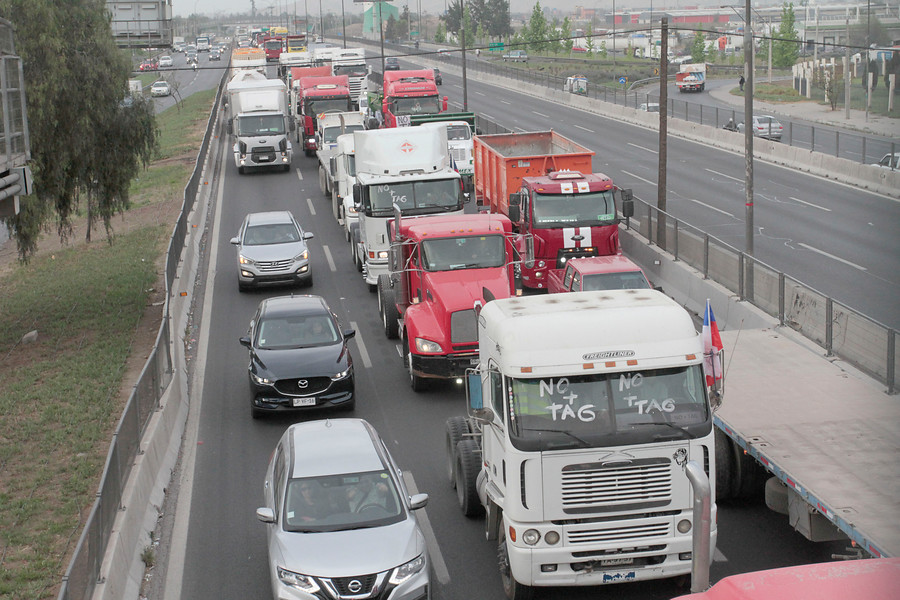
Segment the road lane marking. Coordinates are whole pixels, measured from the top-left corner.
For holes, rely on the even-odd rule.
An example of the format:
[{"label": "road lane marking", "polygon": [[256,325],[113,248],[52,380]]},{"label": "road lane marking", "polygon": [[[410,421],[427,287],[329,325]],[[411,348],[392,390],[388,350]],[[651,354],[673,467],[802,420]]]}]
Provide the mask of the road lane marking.
[{"label": "road lane marking", "polygon": [[809,250],[817,253],[862,271],[867,271],[867,268],[861,266],[814,247],[808,245],[804,243],[799,243],[798,245]]},{"label": "road lane marking", "polygon": [[[429,549],[429,557],[433,565],[434,570],[439,582],[443,585],[449,584],[450,580],[450,575],[441,553],[434,533],[425,509],[416,510],[416,518],[426,540],[426,544]],[[419,493],[413,477],[412,473],[408,471],[403,471],[403,479],[411,495]]]},{"label": "road lane marking", "polygon": [[544,114],[536,111],[531,111],[532,113],[537,115],[541,117],[549,119],[550,118],[549,115]]},{"label": "road lane marking", "polygon": [[520,127],[515,127],[516,131],[523,133],[527,132],[526,131],[526,130]]},{"label": "road lane marking", "polygon": [[658,154],[658,150],[656,150],[646,147],[642,146],[632,143],[628,143],[628,145],[638,148],[650,153]]},{"label": "road lane marking", "polygon": [[475,94],[483,96],[486,96],[486,94],[479,91],[475,91]]},{"label": "road lane marking", "polygon": [[705,170],[716,175],[742,183],[745,183],[745,180],[742,178],[738,178],[707,168]]},{"label": "road lane marking", "polygon": [[307,200],[308,205],[311,215],[315,216],[316,215],[316,211],[311,199],[307,197],[306,201]]},{"label": "road lane marking", "polygon": [[365,368],[371,368],[372,364],[361,334],[358,324],[354,321],[350,321],[350,325],[356,332],[354,339],[356,340],[363,364]]},{"label": "road lane marking", "polygon": [[490,120],[494,120],[494,117],[485,113],[481,113],[484,117]]},{"label": "road lane marking", "polygon": [[336,266],[335,264],[329,248],[327,245],[322,245],[323,252],[329,265],[329,267],[332,272],[336,272]]},{"label": "road lane marking", "polygon": [[832,210],[828,208],[820,206],[810,202],[799,199],[795,197],[789,197],[790,199],[805,205],[824,211],[828,212],[832,212]]},{"label": "road lane marking", "polygon": [[295,171],[299,180],[302,181],[303,181],[303,177],[301,171],[299,167],[297,167]]},{"label": "road lane marking", "polygon": [[578,128],[587,132],[593,133],[597,133],[595,131],[578,125],[574,125],[574,127]]},{"label": "road lane marking", "polygon": [[508,101],[502,100],[500,100],[500,102],[507,105],[511,105],[512,103]]},{"label": "road lane marking", "polygon": [[700,205],[711,210],[716,211],[725,215],[736,219],[733,214],[724,210],[720,209],[716,207],[695,199],[688,198],[686,199],[690,201]]},{"label": "road lane marking", "polygon": [[634,174],[627,171],[621,171],[625,174],[631,177],[635,178],[644,182],[655,186],[657,183],[646,179]]}]

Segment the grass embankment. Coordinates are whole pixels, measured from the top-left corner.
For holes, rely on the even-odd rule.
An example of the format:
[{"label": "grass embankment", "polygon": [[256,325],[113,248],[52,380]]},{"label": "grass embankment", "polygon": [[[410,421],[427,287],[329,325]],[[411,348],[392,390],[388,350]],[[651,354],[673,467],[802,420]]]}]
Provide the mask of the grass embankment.
[{"label": "grass embankment", "polygon": [[[204,131],[215,91],[194,94],[180,107],[171,108],[157,117],[161,132],[158,159],[132,184],[132,209],[112,221],[116,235],[112,244],[103,239],[38,254],[26,265],[18,265],[0,279],[0,514],[0,598],[31,600],[56,598],[58,586],[94,500],[110,441],[128,395],[130,382],[123,382],[129,354],[136,350],[136,328],[148,304],[151,288],[162,289],[160,259],[164,254],[173,223],[160,223],[159,213],[146,210],[153,205],[173,204],[176,214]],[[32,329],[39,333],[36,342],[19,342]]]}]

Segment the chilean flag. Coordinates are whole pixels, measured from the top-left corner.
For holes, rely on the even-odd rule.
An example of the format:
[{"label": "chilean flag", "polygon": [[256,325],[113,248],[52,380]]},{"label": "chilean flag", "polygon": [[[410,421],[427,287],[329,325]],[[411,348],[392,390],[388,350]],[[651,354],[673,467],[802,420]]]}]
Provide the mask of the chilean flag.
[{"label": "chilean flag", "polygon": [[715,318],[708,299],[707,300],[706,307],[701,335],[703,344],[704,360],[703,366],[706,379],[707,386],[712,387],[716,381],[722,379],[722,367],[719,353],[723,350],[723,346]]}]

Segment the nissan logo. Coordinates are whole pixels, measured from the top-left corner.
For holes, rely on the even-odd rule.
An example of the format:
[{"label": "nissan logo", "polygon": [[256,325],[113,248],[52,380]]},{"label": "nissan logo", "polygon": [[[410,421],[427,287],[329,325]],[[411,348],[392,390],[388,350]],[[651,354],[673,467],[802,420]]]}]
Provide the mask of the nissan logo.
[{"label": "nissan logo", "polygon": [[304,389],[308,387],[308,380],[302,379],[304,380],[298,380],[297,384],[299,388]]},{"label": "nissan logo", "polygon": [[363,587],[362,583],[358,580],[354,579],[348,583],[348,590],[355,594],[361,592]]}]

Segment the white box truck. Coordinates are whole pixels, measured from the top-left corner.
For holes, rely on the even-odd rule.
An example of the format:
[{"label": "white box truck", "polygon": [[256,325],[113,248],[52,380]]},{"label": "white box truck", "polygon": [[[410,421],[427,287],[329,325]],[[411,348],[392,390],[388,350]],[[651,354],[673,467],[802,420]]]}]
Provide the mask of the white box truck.
[{"label": "white box truck", "polygon": [[[487,302],[478,315],[479,362],[468,377],[469,414],[447,420],[448,477],[455,486],[461,508],[467,516],[486,515],[485,536],[497,546],[501,578],[507,599],[529,599],[537,587],[586,586],[688,575],[692,570],[692,533],[705,530],[693,518],[694,493],[687,474],[689,460],[704,469],[714,490],[715,468],[713,414],[703,369],[703,344],[690,315],[679,304],[656,290],[642,289],[515,297]],[[709,543],[714,550],[717,536],[715,501],[713,497]]]},{"label": "white box truck", "polygon": [[242,175],[248,167],[279,167],[285,171],[290,169],[292,158],[292,146],[287,132],[290,127],[287,115],[287,100],[285,83],[278,79],[268,79],[260,72],[253,70],[243,70],[236,73],[226,87],[227,130],[232,139],[235,165]]}]

